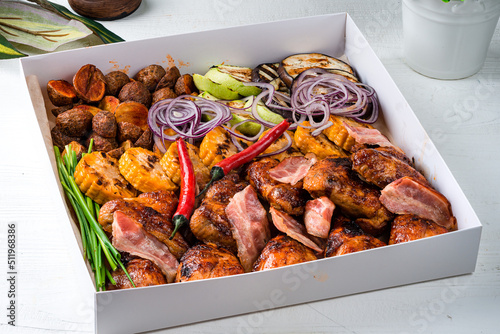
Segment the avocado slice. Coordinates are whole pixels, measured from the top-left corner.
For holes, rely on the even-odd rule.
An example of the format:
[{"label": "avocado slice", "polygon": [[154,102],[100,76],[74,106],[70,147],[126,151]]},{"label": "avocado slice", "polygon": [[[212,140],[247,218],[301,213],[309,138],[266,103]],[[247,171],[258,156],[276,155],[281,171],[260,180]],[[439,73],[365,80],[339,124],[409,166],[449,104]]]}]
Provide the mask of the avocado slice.
[{"label": "avocado slice", "polygon": [[[237,127],[236,130],[240,131],[243,134],[249,136],[255,136],[260,131],[261,127],[261,125],[257,123],[253,122],[246,122]],[[232,113],[233,117],[231,121],[229,123],[232,125],[236,124],[248,118],[239,115],[235,113]]]},{"label": "avocado slice", "polygon": [[[275,113],[270,110],[263,104],[259,103],[257,106],[257,111],[261,117],[265,120],[276,124],[280,123],[283,119],[283,117]],[[261,127],[258,123],[252,122],[247,122],[235,128],[243,134],[249,136],[255,136],[259,132]],[[248,111],[251,107],[253,102],[253,97],[246,101],[247,102],[240,100],[224,101],[225,104],[232,105],[236,107],[241,107]],[[232,125],[236,124],[248,118],[248,117],[240,115],[236,112],[232,112],[232,119],[229,123]],[[205,98],[209,100],[215,101],[219,99],[206,91],[202,91],[199,95],[200,97]],[[204,120],[208,120],[208,116],[204,115],[203,118]]]},{"label": "avocado slice", "polygon": [[[280,115],[275,113],[268,108],[262,103],[258,103],[257,106],[257,112],[261,118],[265,120],[265,121],[277,124],[278,124],[285,119]],[[246,110],[247,108],[251,108],[252,104],[253,104],[254,98],[252,97],[246,102],[245,106]]]},{"label": "avocado slice", "polygon": [[199,97],[204,98],[208,100],[215,101],[220,100],[206,91],[200,91]]},{"label": "avocado slice", "polygon": [[218,67],[212,67],[205,75],[205,77],[232,90],[237,92],[243,96],[248,96],[257,95],[261,93],[261,89],[257,87],[253,86],[246,86],[240,81],[234,78],[234,77],[227,73],[220,71]]},{"label": "avocado slice", "polygon": [[193,74],[193,80],[195,85],[199,91],[205,91],[219,99],[228,100],[234,100],[239,98],[238,92],[237,92],[206,77],[198,74]]}]

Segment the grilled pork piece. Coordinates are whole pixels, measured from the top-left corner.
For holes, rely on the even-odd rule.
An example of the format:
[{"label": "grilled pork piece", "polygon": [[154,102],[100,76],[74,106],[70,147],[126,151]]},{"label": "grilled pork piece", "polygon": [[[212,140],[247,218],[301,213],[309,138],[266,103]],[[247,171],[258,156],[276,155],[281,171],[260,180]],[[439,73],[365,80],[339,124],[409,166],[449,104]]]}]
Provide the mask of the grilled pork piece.
[{"label": "grilled pork piece", "polygon": [[252,271],[260,271],[300,263],[316,260],[317,257],[312,250],[299,242],[285,235],[278,235],[278,236],[270,240],[255,263]]},{"label": "grilled pork piece", "polygon": [[226,207],[225,212],[231,225],[232,234],[236,242],[238,250],[237,254],[240,261],[246,272],[251,272],[253,264],[269,240],[271,235],[266,211],[258,199],[257,194],[252,186],[248,185],[245,189],[235,194]]},{"label": "grilled pork piece", "polygon": [[404,176],[411,176],[423,184],[428,184],[428,183],[424,176],[407,163],[376,148],[365,148],[357,151],[351,155],[352,167],[364,180],[381,188],[383,188],[390,183]]},{"label": "grilled pork piece", "polygon": [[325,253],[325,257],[329,257],[352,253],[378,247],[385,246],[386,244],[378,239],[368,234],[364,233],[362,229],[355,223],[347,219],[346,219],[335,225],[328,238],[327,245]]},{"label": "grilled pork piece", "polygon": [[331,200],[324,196],[323,196],[316,199],[308,201],[305,208],[304,218],[304,222],[307,232],[312,235],[321,238],[327,238],[330,230],[332,216],[335,208],[335,204]]},{"label": "grilled pork piece", "polygon": [[309,236],[307,232],[305,226],[301,224],[294,219],[289,215],[284,212],[277,210],[271,206],[270,211],[272,218],[273,223],[278,230],[284,233],[290,237],[298,241],[304,245],[310,248],[319,253],[323,250],[312,240],[310,234]]},{"label": "grilled pork piece", "polygon": [[302,182],[297,183],[295,186],[277,181],[269,175],[269,170],[275,167],[279,164],[279,161],[271,158],[264,158],[262,159],[251,163],[248,167],[247,172],[250,183],[258,192],[262,197],[268,201],[270,205],[277,209],[292,215],[301,215],[304,213],[305,205],[309,197],[307,192],[302,187]]},{"label": "grilled pork piece", "polygon": [[381,193],[380,199],[384,206],[392,212],[399,214],[414,214],[420,217],[431,220],[451,231],[457,229],[457,223],[456,219],[453,215],[451,205],[445,196],[433,189],[419,182],[415,179],[411,177],[404,177],[391,183],[384,188]]},{"label": "grilled pork piece", "polygon": [[183,282],[211,278],[233,275],[244,273],[244,269],[238,260],[235,255],[223,248],[218,247],[213,244],[199,244],[189,249],[181,259],[181,262],[177,269],[176,282]]},{"label": "grilled pork piece", "polygon": [[395,244],[419,239],[441,234],[448,232],[446,228],[429,219],[421,218],[415,215],[405,214],[396,217],[392,224],[389,241],[389,244]]},{"label": "grilled pork piece", "polygon": [[315,198],[326,196],[347,215],[356,219],[356,223],[366,232],[375,235],[380,234],[384,229],[393,216],[382,204],[379,199],[380,191],[374,187],[362,181],[351,168],[350,160],[346,158],[327,158],[317,162],[309,171],[304,180],[304,188]]},{"label": "grilled pork piece", "polygon": [[[178,259],[182,256],[189,247],[188,243],[184,239],[180,233],[176,233],[172,240],[169,239],[173,230],[173,224],[171,220],[172,213],[172,209],[167,200],[161,204],[155,203],[155,207],[166,214],[161,213],[152,208],[141,203],[141,201],[146,202],[153,201],[151,197],[145,196],[138,200],[137,199],[117,200],[107,202],[101,209],[99,215],[99,222],[107,232],[111,232],[113,226],[109,224],[110,217],[112,217],[112,224],[114,224],[114,213],[119,211],[133,219],[142,225],[146,232],[152,235],[167,246],[171,253]],[[174,209],[176,209],[177,201],[176,196],[170,197],[171,205],[175,204]],[[170,196],[166,195],[164,199]]]},{"label": "grilled pork piece", "polygon": [[206,243],[212,243],[226,248],[235,254],[237,253],[237,246],[231,231],[231,225],[224,210],[232,197],[247,186],[247,182],[242,182],[237,174],[229,174],[222,179],[214,183],[208,190],[201,204],[194,212],[190,221],[190,227],[192,232],[197,239]]},{"label": "grilled pork piece", "polygon": [[374,128],[371,128],[355,126],[346,122],[343,123],[348,132],[350,136],[352,136],[357,144],[368,145],[374,145],[382,147],[391,147],[398,151],[403,152],[400,148],[392,144],[387,137],[383,135],[380,131]]},{"label": "grilled pork piece", "polygon": [[158,266],[166,277],[168,283],[173,282],[175,277],[178,264],[177,260],[170,252],[167,246],[145,230],[140,223],[120,211],[114,212],[114,220],[112,225],[113,229],[113,246],[118,250],[150,260]]},{"label": "grilled pork piece", "polygon": [[[126,268],[136,287],[154,286],[155,285],[168,284],[165,278],[158,266],[151,261],[146,259],[136,258],[127,263]],[[111,274],[116,284],[114,285],[110,283],[106,285],[107,290],[123,289],[133,288],[133,287],[125,273],[121,268],[116,269]]]},{"label": "grilled pork piece", "polygon": [[305,156],[295,156],[286,158],[282,161],[275,167],[269,170],[269,175],[274,179],[279,182],[291,184],[293,186],[303,179],[309,170],[312,165],[318,161],[314,153],[310,153]]},{"label": "grilled pork piece", "polygon": [[150,207],[159,213],[165,216],[169,221],[172,217],[178,205],[178,200],[174,192],[160,190],[162,191],[157,191],[140,194],[138,197],[126,198],[107,202],[100,208],[98,220],[101,225],[106,232],[111,233],[112,231],[111,225],[113,221],[113,213],[121,207],[126,206],[132,208],[143,209],[144,206]]}]

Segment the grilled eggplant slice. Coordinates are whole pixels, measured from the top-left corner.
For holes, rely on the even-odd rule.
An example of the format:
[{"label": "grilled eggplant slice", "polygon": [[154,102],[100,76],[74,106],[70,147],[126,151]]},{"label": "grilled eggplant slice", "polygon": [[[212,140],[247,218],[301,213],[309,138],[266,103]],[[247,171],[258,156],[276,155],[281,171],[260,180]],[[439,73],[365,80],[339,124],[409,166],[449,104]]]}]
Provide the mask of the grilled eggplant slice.
[{"label": "grilled eggplant slice", "polygon": [[259,65],[252,70],[251,78],[253,82],[262,82],[269,83],[273,85],[277,91],[288,92],[288,88],[281,79],[278,73],[279,63],[264,63]]},{"label": "grilled eggplant slice", "polygon": [[333,57],[318,53],[310,53],[306,54],[300,54],[292,55],[282,60],[278,69],[278,73],[280,77],[287,86],[291,87],[293,79],[298,75],[304,71],[311,68],[321,68],[329,71],[333,71],[337,74],[343,74],[338,70],[350,73],[345,75],[352,79],[352,77],[356,78],[354,75],[354,71],[351,66],[343,61]]}]

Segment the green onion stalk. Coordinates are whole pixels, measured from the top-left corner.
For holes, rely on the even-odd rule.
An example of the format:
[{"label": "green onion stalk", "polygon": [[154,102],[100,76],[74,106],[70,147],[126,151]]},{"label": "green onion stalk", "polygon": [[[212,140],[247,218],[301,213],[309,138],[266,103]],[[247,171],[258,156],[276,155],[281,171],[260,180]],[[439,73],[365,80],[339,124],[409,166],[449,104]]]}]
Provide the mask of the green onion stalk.
[{"label": "green onion stalk", "polygon": [[[113,285],[116,284],[110,272],[103,262],[103,253],[112,271],[116,270],[119,265],[135,288],[135,285],[126,269],[121,261],[121,255],[112,244],[100,225],[97,220],[99,213],[100,206],[91,199],[83,194],[76,183],[74,177],[75,168],[78,162],[76,153],[71,147],[71,145],[65,145],[66,154],[62,157],[58,147],[54,145],[57,166],[60,182],[65,191],[66,195],[76,214],[79,223],[83,248],[83,257],[88,260],[94,273],[96,284],[96,290],[101,291],[105,290],[106,276]],[[88,151],[90,154],[92,147],[92,141]]]}]

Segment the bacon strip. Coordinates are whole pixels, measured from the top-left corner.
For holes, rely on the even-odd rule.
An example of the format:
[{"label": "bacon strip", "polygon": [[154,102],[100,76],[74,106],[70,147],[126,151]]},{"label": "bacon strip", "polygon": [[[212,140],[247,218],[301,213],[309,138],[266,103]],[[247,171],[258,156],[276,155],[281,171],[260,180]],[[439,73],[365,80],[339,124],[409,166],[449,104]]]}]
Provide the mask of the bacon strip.
[{"label": "bacon strip", "polygon": [[231,224],[232,235],[236,241],[238,252],[238,256],[242,265],[246,272],[250,272],[254,263],[269,240],[271,235],[266,211],[258,199],[257,194],[253,187],[250,185],[243,190],[235,194],[225,209],[226,216]]},{"label": "bacon strip", "polygon": [[358,127],[350,125],[343,121],[343,123],[348,132],[350,136],[352,136],[357,143],[362,144],[373,145],[377,145],[383,147],[392,147],[396,149],[401,152],[403,151],[398,147],[392,144],[387,137],[382,134],[379,130],[375,129],[368,128],[362,127]]},{"label": "bacon strip", "polygon": [[120,211],[116,211],[113,215],[112,231],[113,237],[112,243],[115,248],[121,251],[129,253],[154,262],[162,271],[169,283],[173,282],[175,278],[177,268],[179,264],[176,258],[170,252],[167,246],[143,229],[142,225],[137,222]]},{"label": "bacon strip", "polygon": [[422,218],[429,219],[449,230],[454,230],[457,228],[456,223],[456,219],[453,215],[450,203],[445,196],[433,189],[418,182],[411,177],[404,177],[387,185],[381,192],[380,200],[385,207],[390,211],[397,214],[413,214]]},{"label": "bacon strip", "polygon": [[270,211],[272,218],[274,224],[278,230],[286,234],[290,237],[300,242],[306,246],[318,252],[322,252],[322,250],[316,243],[311,240],[310,236],[308,236],[305,226],[301,224],[294,219],[289,215],[284,212],[278,210],[271,206]]},{"label": "bacon strip", "polygon": [[269,175],[274,179],[280,182],[285,183],[291,184],[292,186],[296,184],[305,177],[312,165],[317,162],[316,155],[308,153],[305,157],[299,156],[294,156],[286,158],[275,167],[269,170]]},{"label": "bacon strip", "polygon": [[331,220],[335,206],[333,202],[328,198],[323,196],[316,199],[308,201],[305,208],[304,219],[305,226],[308,233],[317,237],[323,238],[327,238],[330,230],[331,224]]}]

